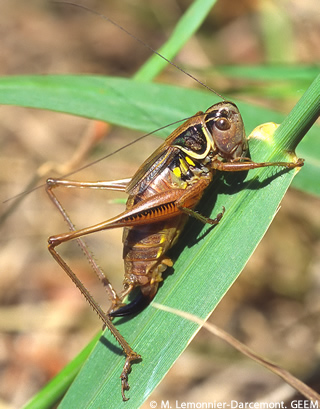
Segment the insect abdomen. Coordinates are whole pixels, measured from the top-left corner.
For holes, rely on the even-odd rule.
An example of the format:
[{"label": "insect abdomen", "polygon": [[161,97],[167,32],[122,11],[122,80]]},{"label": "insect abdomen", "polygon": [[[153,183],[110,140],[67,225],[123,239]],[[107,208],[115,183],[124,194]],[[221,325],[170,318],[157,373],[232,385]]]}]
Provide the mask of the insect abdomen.
[{"label": "insect abdomen", "polygon": [[125,282],[130,285],[137,286],[141,286],[141,290],[144,295],[153,298],[157,290],[158,284],[162,279],[162,274],[168,266],[172,266],[172,261],[166,256],[167,252],[177,240],[188,216],[181,214],[179,216],[155,223],[150,223],[137,227],[125,228],[123,238],[124,246],[123,255],[125,267]]}]

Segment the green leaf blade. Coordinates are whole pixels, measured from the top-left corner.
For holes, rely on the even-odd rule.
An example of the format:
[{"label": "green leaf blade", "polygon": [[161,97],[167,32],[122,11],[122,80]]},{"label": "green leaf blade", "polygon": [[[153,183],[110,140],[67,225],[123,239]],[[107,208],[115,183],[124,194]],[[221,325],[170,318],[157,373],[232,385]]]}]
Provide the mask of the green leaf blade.
[{"label": "green leaf blade", "polygon": [[197,30],[200,26],[216,2],[216,0],[197,0],[192,3],[186,12],[181,18],[177,24],[169,39],[158,51],[166,59],[161,59],[157,54],[153,54],[150,58],[135,75],[134,78],[139,81],[147,82],[153,80],[164,68],[168,64],[168,60],[172,60]]},{"label": "green leaf blade", "polygon": [[[206,205],[200,209],[205,213],[214,202],[213,216],[221,210],[223,204],[226,208],[226,212],[220,224],[196,243],[194,233],[199,227],[197,221],[191,221],[181,238],[181,242],[186,244],[181,253],[181,243],[173,254],[180,253],[174,267],[174,272],[166,278],[155,299],[156,302],[186,311],[206,319],[237,277],[264,234],[276,213],[278,205],[293,177],[294,171],[277,176],[274,169],[258,170],[254,176],[249,172],[246,188],[233,195],[233,188],[224,193],[220,193],[225,187],[222,181],[218,181],[206,197]],[[153,389],[162,379],[198,329],[194,323],[190,323],[179,317],[149,307],[144,312],[128,321],[118,320],[118,328],[136,351],[142,355],[142,362],[134,366],[129,379],[131,388],[127,395],[131,399],[125,406],[133,409],[139,407]],[[122,407],[119,376],[124,362],[124,356],[115,354],[115,350],[119,351],[110,334],[106,333],[107,341],[100,342],[81,373],[70,389],[60,407],[65,408],[76,408],[81,402],[84,408],[98,408]],[[265,186],[261,187],[261,182],[267,178],[273,179]],[[90,384],[90,391],[86,385],[87,379],[97,379]]]},{"label": "green leaf blade", "polygon": [[[206,92],[165,85],[148,83],[140,83],[127,79],[112,77],[86,76],[67,76],[34,76],[4,77],[0,78],[0,103],[36,108],[53,110],[105,121],[132,129],[146,132],[150,132],[167,124],[192,115],[199,110],[204,110],[218,101],[218,97]],[[306,160],[303,171],[294,179],[293,186],[316,195],[320,195],[320,186],[318,182],[320,173],[320,150],[319,127],[315,125],[309,131],[298,147],[298,156]],[[246,129],[250,131],[258,125],[262,123],[271,121],[281,123],[285,117],[277,112],[241,102],[237,104],[244,119]],[[161,131],[161,136],[166,137],[177,125]],[[123,106],[131,106],[124,114]],[[314,103],[311,107],[315,113]],[[294,122],[298,118],[290,118]]]}]

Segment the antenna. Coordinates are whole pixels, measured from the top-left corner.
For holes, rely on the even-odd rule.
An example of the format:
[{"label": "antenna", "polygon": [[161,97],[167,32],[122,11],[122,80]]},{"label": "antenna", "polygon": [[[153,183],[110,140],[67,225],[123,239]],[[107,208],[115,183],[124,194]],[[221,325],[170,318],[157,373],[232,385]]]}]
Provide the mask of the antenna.
[{"label": "antenna", "polygon": [[52,3],[71,5],[72,6],[77,7],[93,14],[107,21],[125,33],[137,42],[147,48],[155,54],[187,76],[211,92],[215,94],[225,101],[227,100],[223,96],[213,89],[179,66],[154,49],[148,44],[127,30],[119,24],[110,18],[98,12],[83,5],[77,4],[72,2],[64,1],[57,1],[53,0]]},{"label": "antenna", "polygon": [[[70,172],[60,177],[62,178],[66,178],[93,165],[94,165],[116,154],[139,141],[164,129],[171,126],[185,121],[189,119],[189,117],[187,117],[163,126],[151,132],[147,133],[124,145],[112,152],[103,156],[96,160],[86,164],[77,169]],[[42,184],[35,187],[31,187],[7,199],[2,202],[3,204],[15,199],[19,199],[21,197],[46,186],[46,183],[42,183]],[[32,185],[33,181],[32,182],[28,185]]]},{"label": "antenna", "polygon": [[[97,11],[83,5],[67,1],[52,0],[51,3],[60,4],[64,4],[79,8],[99,17],[110,23],[126,34],[140,44],[147,48],[153,53],[157,55],[165,61],[196,82],[225,101],[227,100],[220,94],[216,91],[176,64],[154,49],[148,44],[127,30],[119,24],[110,18],[103,14]],[[183,122],[189,118],[185,118],[166,125],[157,129],[152,132],[145,134],[138,138],[136,140],[125,145],[113,152],[102,157],[71,172],[61,177],[65,178],[72,175],[117,153],[131,145],[152,134],[169,126]],[[2,203],[5,203],[15,199],[18,199],[23,196],[46,186],[44,183],[35,187],[30,188],[7,199]]]}]

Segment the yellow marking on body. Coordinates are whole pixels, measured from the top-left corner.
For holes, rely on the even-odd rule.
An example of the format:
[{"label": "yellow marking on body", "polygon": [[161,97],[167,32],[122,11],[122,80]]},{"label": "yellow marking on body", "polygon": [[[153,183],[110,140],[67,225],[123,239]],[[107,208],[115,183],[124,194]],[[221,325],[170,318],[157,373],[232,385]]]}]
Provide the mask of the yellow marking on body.
[{"label": "yellow marking on body", "polygon": [[177,167],[173,169],[173,172],[176,177],[181,178],[181,169],[178,167]]},{"label": "yellow marking on body", "polygon": [[161,237],[159,244],[160,244],[164,243],[167,239],[165,235],[163,234]]},{"label": "yellow marking on body", "polygon": [[163,248],[160,247],[158,250],[157,254],[157,258],[158,260],[161,256],[163,252]]},{"label": "yellow marking on body", "polygon": [[188,170],[187,164],[186,163],[183,159],[179,159],[180,165],[181,170],[183,174],[186,174]]},{"label": "yellow marking on body", "polygon": [[195,164],[190,157],[186,156],[185,158],[188,164],[192,165],[193,166],[197,166]]}]

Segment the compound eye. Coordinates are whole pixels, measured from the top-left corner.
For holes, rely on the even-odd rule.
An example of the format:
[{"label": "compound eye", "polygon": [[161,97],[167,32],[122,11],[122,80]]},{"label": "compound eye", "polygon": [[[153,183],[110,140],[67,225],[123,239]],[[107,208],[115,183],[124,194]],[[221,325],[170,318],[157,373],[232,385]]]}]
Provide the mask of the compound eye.
[{"label": "compound eye", "polygon": [[228,119],[224,118],[220,118],[215,121],[215,125],[219,130],[224,131],[225,131],[231,128],[230,121]]}]

